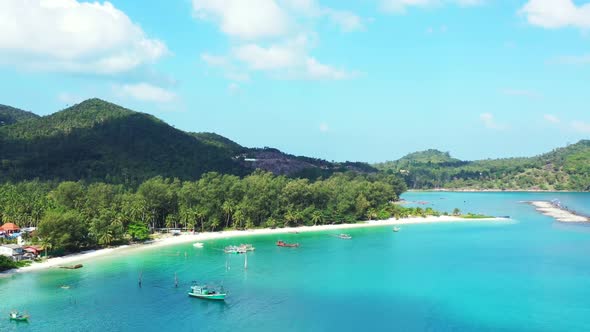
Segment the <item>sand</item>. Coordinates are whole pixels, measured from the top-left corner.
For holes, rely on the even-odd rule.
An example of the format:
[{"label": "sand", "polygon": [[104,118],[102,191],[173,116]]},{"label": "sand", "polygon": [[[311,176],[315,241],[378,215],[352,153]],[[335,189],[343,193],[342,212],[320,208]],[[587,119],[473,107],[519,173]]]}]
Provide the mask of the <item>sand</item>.
[{"label": "sand", "polygon": [[417,224],[440,223],[479,222],[480,221],[506,221],[510,219],[502,218],[468,219],[450,216],[430,217],[415,217],[374,221],[368,221],[352,224],[343,224],[279,228],[271,229],[270,228],[247,230],[242,231],[238,230],[215,232],[207,232],[195,234],[184,234],[177,236],[168,236],[151,241],[143,244],[129,245],[125,245],[113,248],[108,248],[88,251],[60,257],[50,258],[42,262],[34,262],[29,266],[13,270],[2,272],[0,274],[9,275],[15,273],[19,273],[35,271],[69,265],[100,256],[114,255],[123,251],[155,248],[193,242],[202,242],[215,239],[223,239],[256,235],[261,235],[312,232],[351,229],[355,228],[409,225]]},{"label": "sand", "polygon": [[579,215],[566,209],[560,208],[547,201],[530,201],[529,204],[535,206],[536,210],[547,216],[552,217],[558,221],[563,222],[573,223],[578,222],[589,222],[590,219],[584,216]]}]

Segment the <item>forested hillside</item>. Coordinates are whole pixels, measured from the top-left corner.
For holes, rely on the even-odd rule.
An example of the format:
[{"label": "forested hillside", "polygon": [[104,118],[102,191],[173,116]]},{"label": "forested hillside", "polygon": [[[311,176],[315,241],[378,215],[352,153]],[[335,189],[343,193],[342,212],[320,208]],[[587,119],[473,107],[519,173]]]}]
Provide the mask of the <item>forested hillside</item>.
[{"label": "forested hillside", "polygon": [[0,104],[0,126],[9,125],[14,123],[31,119],[37,118],[38,116],[32,113],[23,110],[8,106]]},{"label": "forested hillside", "polygon": [[590,140],[583,140],[579,142],[536,157],[522,158],[495,159],[475,161],[462,161],[450,157],[448,153],[432,150],[411,154],[392,162],[388,162],[375,165],[378,169],[393,173],[397,173],[403,176],[410,189],[430,189],[434,188],[461,189],[520,190],[577,190],[586,191],[590,190]]}]

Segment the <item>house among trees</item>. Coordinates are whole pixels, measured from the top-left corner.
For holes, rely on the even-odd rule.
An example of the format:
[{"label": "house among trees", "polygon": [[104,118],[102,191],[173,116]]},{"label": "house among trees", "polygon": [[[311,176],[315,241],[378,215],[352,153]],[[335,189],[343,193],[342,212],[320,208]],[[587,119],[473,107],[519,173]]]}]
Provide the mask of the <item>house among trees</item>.
[{"label": "house among trees", "polygon": [[24,257],[23,253],[23,249],[20,245],[12,244],[6,244],[4,245],[0,245],[0,255],[5,256],[10,258],[14,261],[19,261],[23,259]]},{"label": "house among trees", "polygon": [[11,235],[11,234],[20,232],[20,229],[16,224],[12,223],[5,223],[4,225],[0,226],[0,233],[3,233],[7,235]]}]

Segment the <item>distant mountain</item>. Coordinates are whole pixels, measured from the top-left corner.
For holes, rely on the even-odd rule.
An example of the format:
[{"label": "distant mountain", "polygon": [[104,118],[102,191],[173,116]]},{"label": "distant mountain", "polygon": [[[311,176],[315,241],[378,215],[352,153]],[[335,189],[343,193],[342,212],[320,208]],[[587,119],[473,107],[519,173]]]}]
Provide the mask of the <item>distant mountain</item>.
[{"label": "distant mountain", "polygon": [[534,157],[523,158],[494,159],[474,161],[463,161],[452,158],[447,154],[434,150],[430,150],[406,156],[398,160],[375,165],[378,169],[389,172],[402,174],[409,188],[418,189],[430,189],[435,188],[458,189],[526,190],[575,190],[590,191],[590,140],[583,140],[575,144]]},{"label": "distant mountain", "polygon": [[341,171],[376,172],[375,168],[363,163],[333,163],[318,159],[290,155],[272,148],[256,149],[246,148],[229,139],[214,133],[187,133],[176,129],[151,115],[133,111],[99,99],[91,99],[48,116],[39,117],[31,113],[5,106],[0,111],[6,120],[4,125],[0,127],[0,182],[39,178],[43,180],[71,180],[104,181],[115,183],[138,183],[154,176],[175,177],[182,179],[197,179],[201,174],[211,171],[241,175],[247,174],[258,168],[278,174],[299,177],[317,178]]},{"label": "distant mountain", "polygon": [[14,124],[14,123],[31,119],[38,118],[38,116],[30,112],[4,105],[0,105],[0,126],[9,125]]},{"label": "distant mountain", "polygon": [[98,99],[91,99],[54,114],[18,122],[0,128],[0,172],[2,180],[17,180],[37,178],[43,179],[74,180],[82,179],[124,183],[136,183],[157,175],[187,179],[193,179],[208,171],[216,171],[226,173],[245,174],[247,170],[232,158],[232,153],[217,145],[174,128],[151,115],[135,112]]}]

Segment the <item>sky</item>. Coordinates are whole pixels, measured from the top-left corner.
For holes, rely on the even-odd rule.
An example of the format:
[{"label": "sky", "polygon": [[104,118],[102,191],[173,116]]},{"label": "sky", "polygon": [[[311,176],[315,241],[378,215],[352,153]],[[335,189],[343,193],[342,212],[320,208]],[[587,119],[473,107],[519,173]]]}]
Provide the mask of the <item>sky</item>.
[{"label": "sky", "polygon": [[0,102],[45,116],[94,96],[139,111],[153,114],[181,130],[216,132],[248,147],[275,147],[289,153],[340,161],[348,160],[374,162],[393,160],[414,151],[436,148],[465,160],[534,155],[590,137],[590,2],[566,0],[142,0],[83,1],[79,0],[0,0]]}]

